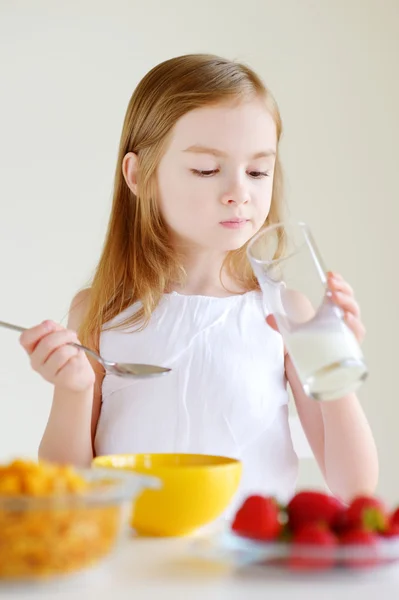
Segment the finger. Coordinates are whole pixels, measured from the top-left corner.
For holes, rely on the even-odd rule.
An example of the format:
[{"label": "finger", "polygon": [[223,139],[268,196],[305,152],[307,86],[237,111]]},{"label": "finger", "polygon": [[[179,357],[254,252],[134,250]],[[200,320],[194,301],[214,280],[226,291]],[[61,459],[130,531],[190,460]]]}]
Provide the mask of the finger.
[{"label": "finger", "polygon": [[345,280],[341,279],[331,278],[328,282],[330,290],[333,291],[339,291],[351,296],[354,296],[354,292],[353,289]]},{"label": "finger", "polygon": [[366,334],[366,330],[362,322],[358,319],[351,313],[345,313],[344,318],[345,322],[352,331],[359,342],[362,342]]},{"label": "finger", "polygon": [[44,371],[43,373],[46,378],[53,378],[57,376],[60,372],[67,364],[71,359],[77,357],[79,353],[79,349],[73,346],[69,345],[65,345],[55,350],[49,357],[44,364]]},{"label": "finger", "polygon": [[343,280],[343,278],[341,274],[337,272],[330,271],[326,273],[328,274],[327,275],[328,279],[334,279],[332,278],[339,280]]},{"label": "finger", "polygon": [[271,314],[266,317],[266,321],[269,326],[273,329],[278,332],[279,331],[275,318],[272,314]]},{"label": "finger", "polygon": [[71,342],[77,342],[77,335],[74,331],[63,329],[63,330],[54,332],[47,335],[40,340],[35,349],[31,355],[31,361],[32,367],[36,370],[44,365],[54,351],[63,346]]},{"label": "finger", "polygon": [[37,345],[43,337],[54,331],[62,329],[61,325],[49,320],[47,320],[38,325],[28,329],[22,333],[19,339],[21,344],[28,354],[32,353]]},{"label": "finger", "polygon": [[360,308],[358,304],[353,297],[348,295],[341,292],[333,292],[332,297],[333,301],[345,312],[352,313],[355,317],[360,318]]}]

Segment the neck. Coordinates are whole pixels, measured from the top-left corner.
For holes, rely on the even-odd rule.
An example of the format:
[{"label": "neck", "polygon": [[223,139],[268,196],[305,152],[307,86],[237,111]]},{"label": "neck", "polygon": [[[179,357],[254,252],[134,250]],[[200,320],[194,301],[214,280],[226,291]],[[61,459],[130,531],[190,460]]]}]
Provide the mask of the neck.
[{"label": "neck", "polygon": [[209,251],[197,251],[185,255],[182,262],[187,275],[183,284],[178,286],[173,286],[170,291],[176,291],[183,294],[192,295],[218,296],[222,297],[241,293],[245,291],[222,269],[226,254]]}]

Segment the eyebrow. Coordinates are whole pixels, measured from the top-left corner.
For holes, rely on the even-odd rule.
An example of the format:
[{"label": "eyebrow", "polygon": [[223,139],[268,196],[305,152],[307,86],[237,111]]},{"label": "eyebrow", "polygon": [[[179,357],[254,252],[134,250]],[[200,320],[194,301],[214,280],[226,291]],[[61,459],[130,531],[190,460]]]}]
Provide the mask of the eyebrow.
[{"label": "eyebrow", "polygon": [[[197,145],[192,145],[184,150],[185,154],[186,153],[208,154],[220,157],[226,157],[228,154],[220,150],[214,148]],[[249,158],[252,160],[260,158],[268,157],[277,155],[275,149],[270,149],[262,151],[256,153]]]}]

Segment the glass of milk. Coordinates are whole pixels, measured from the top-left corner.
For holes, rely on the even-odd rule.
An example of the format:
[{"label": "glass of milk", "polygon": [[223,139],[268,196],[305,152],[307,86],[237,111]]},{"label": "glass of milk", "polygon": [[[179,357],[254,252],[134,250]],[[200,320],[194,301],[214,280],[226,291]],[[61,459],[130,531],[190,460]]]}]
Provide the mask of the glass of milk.
[{"label": "glass of milk", "polygon": [[248,258],[262,290],[265,315],[273,314],[277,325],[307,395],[321,401],[337,399],[357,389],[367,376],[368,372],[360,347],[354,335],[345,323],[341,309],[333,302],[327,284],[326,270],[309,228],[305,223],[278,223],[262,229],[250,242],[247,249]]}]

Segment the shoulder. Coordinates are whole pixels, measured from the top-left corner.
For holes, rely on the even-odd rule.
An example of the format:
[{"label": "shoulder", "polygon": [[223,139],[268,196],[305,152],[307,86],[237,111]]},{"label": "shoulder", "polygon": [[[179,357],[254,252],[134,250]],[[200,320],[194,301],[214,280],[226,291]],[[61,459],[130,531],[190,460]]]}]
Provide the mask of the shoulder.
[{"label": "shoulder", "polygon": [[[282,295],[282,300],[283,306],[289,316],[289,318],[299,324],[308,322],[315,317],[315,310],[309,298],[299,291],[287,288]],[[288,350],[284,344],[284,353],[287,361],[289,359]]]},{"label": "shoulder", "polygon": [[68,329],[78,330],[81,324],[88,309],[89,305],[91,289],[89,287],[78,292],[74,297],[71,302],[69,311],[68,322]]},{"label": "shoulder", "polygon": [[297,290],[286,288],[281,295],[283,306],[289,316],[290,320],[294,320],[299,323],[307,321],[314,317],[315,311],[311,302],[303,293]]}]

